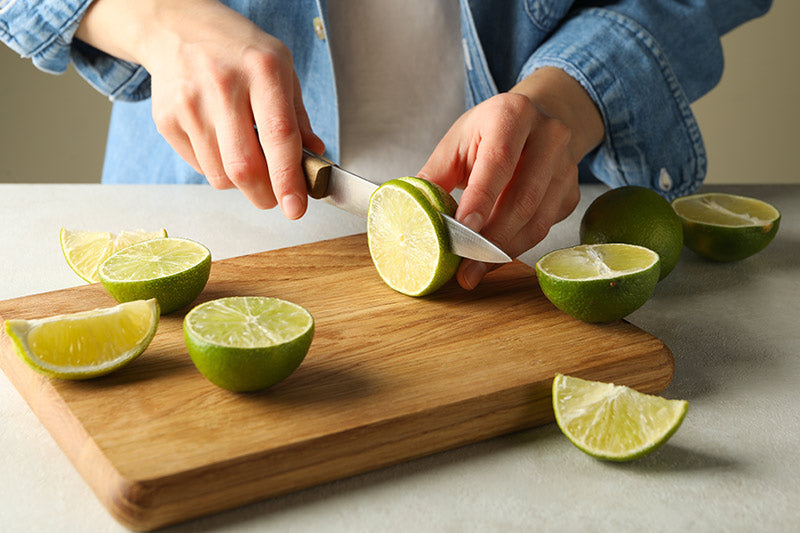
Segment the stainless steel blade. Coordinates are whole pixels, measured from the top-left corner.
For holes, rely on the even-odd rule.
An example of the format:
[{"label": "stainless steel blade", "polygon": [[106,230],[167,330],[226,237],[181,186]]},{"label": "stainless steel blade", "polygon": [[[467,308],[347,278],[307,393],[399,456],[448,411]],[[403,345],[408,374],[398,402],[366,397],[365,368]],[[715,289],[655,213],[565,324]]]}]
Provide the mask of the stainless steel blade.
[{"label": "stainless steel blade", "polygon": [[513,261],[508,255],[490,241],[480,234],[474,231],[447,215],[442,214],[442,217],[448,230],[450,241],[451,252],[459,256],[489,263],[504,263]]},{"label": "stainless steel blade", "polygon": [[[335,165],[331,165],[326,194],[323,200],[339,208],[363,218],[367,218],[370,197],[379,185],[345,170]],[[490,263],[509,263],[512,259],[500,249],[481,235],[447,215],[442,215],[449,235],[451,252],[462,257]]]}]

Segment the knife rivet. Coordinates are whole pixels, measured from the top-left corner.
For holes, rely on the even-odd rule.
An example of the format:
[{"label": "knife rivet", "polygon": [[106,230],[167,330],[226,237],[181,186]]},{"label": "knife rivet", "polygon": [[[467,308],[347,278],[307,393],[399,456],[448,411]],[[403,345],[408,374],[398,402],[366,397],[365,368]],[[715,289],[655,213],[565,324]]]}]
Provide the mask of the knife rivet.
[{"label": "knife rivet", "polygon": [[325,40],[326,36],[325,35],[325,31],[323,23],[321,17],[315,17],[313,20],[313,25],[316,36],[321,40]]}]

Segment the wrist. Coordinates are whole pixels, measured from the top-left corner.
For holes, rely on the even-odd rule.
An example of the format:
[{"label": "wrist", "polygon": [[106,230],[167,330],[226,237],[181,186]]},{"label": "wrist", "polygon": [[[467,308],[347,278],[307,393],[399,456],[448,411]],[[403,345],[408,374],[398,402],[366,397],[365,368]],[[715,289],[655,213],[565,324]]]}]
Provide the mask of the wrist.
[{"label": "wrist", "polygon": [[564,123],[571,130],[570,151],[576,163],[600,144],[605,136],[602,115],[594,102],[584,88],[577,81],[562,70],[555,67],[544,67],[538,69],[511,89],[510,92],[522,94],[528,97],[535,106],[547,115]]}]

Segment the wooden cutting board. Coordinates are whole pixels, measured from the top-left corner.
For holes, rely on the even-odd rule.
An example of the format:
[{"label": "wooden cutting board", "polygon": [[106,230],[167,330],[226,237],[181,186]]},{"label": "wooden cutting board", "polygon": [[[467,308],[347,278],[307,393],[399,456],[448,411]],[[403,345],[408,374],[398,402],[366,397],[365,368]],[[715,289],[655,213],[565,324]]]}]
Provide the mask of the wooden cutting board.
[{"label": "wooden cutting board", "polygon": [[[276,296],[305,306],[316,318],[316,334],[308,355],[296,372],[280,384],[260,393],[236,394],[216,387],[199,375],[184,348],[181,326],[185,310],[162,317],[156,337],[144,354],[128,366],[108,376],[82,382],[54,380],[37,375],[17,358],[5,333],[0,340],[1,367],[101,501],[120,522],[134,529],[150,529],[552,421],[550,386],[555,372],[623,384],[651,393],[659,392],[670,382],[674,368],[671,352],[657,339],[624,321],[594,326],[573,319],[554,308],[540,292],[533,269],[517,261],[492,272],[476,290],[467,293],[452,282],[430,297],[415,300],[392,291],[379,279],[369,257],[364,234],[321,242],[214,262],[209,283],[197,302],[232,295]],[[115,305],[100,285],[89,285],[0,302],[0,319],[33,318]]]}]

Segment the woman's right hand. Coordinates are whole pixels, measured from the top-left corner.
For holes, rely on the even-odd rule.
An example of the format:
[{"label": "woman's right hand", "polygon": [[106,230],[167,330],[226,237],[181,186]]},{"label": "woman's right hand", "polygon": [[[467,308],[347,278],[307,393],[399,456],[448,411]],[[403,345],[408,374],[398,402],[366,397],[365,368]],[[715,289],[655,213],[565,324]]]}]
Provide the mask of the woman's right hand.
[{"label": "woman's right hand", "polygon": [[324,149],[323,143],[313,132],[303,102],[290,51],[281,41],[266,33],[245,17],[215,0],[148,0],[130,3],[126,0],[96,0],[82,21],[75,36],[108,53],[143,65],[151,75],[153,117],[158,130],[182,158],[207,179],[212,186],[220,189],[238,187],[257,208],[272,208],[279,203],[287,219],[296,219],[304,214],[307,204],[306,186],[300,165],[303,145],[320,154]]}]

